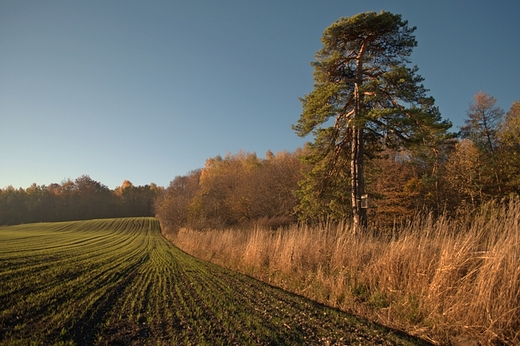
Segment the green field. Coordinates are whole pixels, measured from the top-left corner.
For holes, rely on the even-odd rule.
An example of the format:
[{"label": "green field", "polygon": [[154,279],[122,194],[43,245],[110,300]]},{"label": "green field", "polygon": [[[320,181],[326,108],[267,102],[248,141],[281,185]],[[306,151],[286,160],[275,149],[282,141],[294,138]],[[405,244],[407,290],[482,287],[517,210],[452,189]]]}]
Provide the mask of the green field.
[{"label": "green field", "polygon": [[39,345],[60,344],[83,345],[160,345],[193,344],[223,345],[323,344],[416,344],[420,342],[411,338],[272,287],[250,278],[191,257],[176,248],[162,237],[157,219],[152,218],[129,218],[20,225],[0,228],[0,345]]}]

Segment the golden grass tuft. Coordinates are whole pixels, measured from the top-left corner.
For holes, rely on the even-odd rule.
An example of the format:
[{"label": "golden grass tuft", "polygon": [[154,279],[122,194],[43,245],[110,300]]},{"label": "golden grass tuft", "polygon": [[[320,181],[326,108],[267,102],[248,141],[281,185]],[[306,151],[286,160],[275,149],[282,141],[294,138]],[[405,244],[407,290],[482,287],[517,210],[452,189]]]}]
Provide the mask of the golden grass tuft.
[{"label": "golden grass tuft", "polygon": [[441,344],[520,344],[520,200],[514,200],[501,206],[489,204],[469,220],[449,220],[443,217],[435,220],[428,216],[416,217],[395,234],[383,236],[369,232],[355,236],[347,224],[315,226],[296,225],[275,231],[258,227],[248,231],[228,230],[198,232],[183,228],[174,240],[175,244],[190,254],[239,271],[285,289],[335,307],[364,316],[388,326],[398,328]]}]

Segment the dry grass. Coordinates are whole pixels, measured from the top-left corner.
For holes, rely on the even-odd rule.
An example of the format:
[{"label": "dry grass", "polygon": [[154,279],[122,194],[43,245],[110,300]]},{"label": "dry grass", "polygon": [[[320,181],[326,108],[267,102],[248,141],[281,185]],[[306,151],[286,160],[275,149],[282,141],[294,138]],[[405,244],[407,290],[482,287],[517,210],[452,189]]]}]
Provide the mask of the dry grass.
[{"label": "dry grass", "polygon": [[450,221],[445,218],[434,220],[428,217],[417,217],[396,234],[383,237],[375,234],[353,235],[349,227],[344,225],[326,225],[322,227],[293,226],[288,229],[274,231],[258,228],[248,231],[227,230],[199,232],[182,229],[174,241],[183,250],[194,255],[237,270],[283,288],[329,305],[373,319],[385,325],[398,328],[441,344],[520,344],[520,201],[516,200],[502,206],[489,205],[470,220],[462,221]]}]

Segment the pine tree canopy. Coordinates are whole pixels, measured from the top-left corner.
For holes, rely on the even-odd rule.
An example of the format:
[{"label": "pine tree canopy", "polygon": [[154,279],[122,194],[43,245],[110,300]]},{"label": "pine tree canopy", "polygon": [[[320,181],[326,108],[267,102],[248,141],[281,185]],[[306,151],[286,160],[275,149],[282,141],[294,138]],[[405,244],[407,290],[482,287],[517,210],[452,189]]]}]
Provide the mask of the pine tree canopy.
[{"label": "pine tree canopy", "polygon": [[[416,66],[409,66],[411,53],[417,42],[413,34],[416,28],[411,26],[398,15],[383,11],[362,13],[352,17],[341,18],[326,29],[321,40],[324,46],[315,54],[315,61],[310,64],[314,67],[314,89],[301,99],[303,110],[299,120],[293,128],[299,136],[313,135],[314,141],[310,147],[314,161],[327,162],[328,172],[319,179],[329,179],[334,172],[350,169],[352,180],[352,199],[355,224],[359,200],[364,191],[363,172],[363,157],[374,155],[379,149],[408,147],[436,142],[432,139],[451,127],[451,122],[442,121],[433,98],[428,96]],[[351,163],[345,167],[345,157]],[[341,162],[344,167],[337,167]]]}]

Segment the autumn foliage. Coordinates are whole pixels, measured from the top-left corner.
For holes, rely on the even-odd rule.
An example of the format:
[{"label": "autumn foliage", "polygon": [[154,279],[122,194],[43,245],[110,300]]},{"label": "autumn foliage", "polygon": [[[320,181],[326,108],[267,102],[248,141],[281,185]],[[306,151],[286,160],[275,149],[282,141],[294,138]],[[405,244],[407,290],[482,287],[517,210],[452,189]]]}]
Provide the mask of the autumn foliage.
[{"label": "autumn foliage", "polygon": [[229,154],[224,157],[218,156],[207,160],[204,168],[190,173],[186,176],[179,176],[174,179],[164,193],[156,200],[155,207],[156,215],[162,223],[163,228],[175,234],[181,226],[197,229],[207,229],[249,225],[258,222],[275,227],[295,222],[294,209],[298,201],[293,192],[297,188],[301,175],[302,165],[299,160],[299,150],[293,153],[285,152],[276,153],[268,152],[263,160],[255,154],[242,152],[234,155]]},{"label": "autumn foliage", "polygon": [[49,185],[39,185],[35,183],[26,189],[9,186],[0,190],[0,225],[9,225],[25,223],[75,220],[114,217],[143,216],[153,216],[152,203],[161,189],[154,184],[142,186],[135,186],[126,179],[121,186],[111,191],[106,185],[94,180],[86,174],[74,180],[67,179],[60,183],[53,183]]}]

